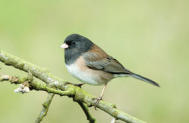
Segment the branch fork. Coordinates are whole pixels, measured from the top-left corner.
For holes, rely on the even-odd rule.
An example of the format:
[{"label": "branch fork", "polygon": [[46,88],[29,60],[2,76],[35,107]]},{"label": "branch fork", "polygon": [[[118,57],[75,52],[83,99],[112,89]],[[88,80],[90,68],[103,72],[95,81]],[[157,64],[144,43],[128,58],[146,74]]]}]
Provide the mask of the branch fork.
[{"label": "branch fork", "polygon": [[[22,91],[18,89],[18,90],[15,91],[24,92],[29,92],[29,90],[41,91],[45,91],[49,94],[43,106],[42,110],[40,114],[36,119],[36,123],[40,123],[47,113],[50,105],[53,99],[54,95],[67,96],[71,98],[76,102],[77,102],[84,112],[87,118],[87,119],[90,123],[94,123],[96,121],[95,120],[89,112],[89,111],[88,107],[92,105],[92,106],[96,106],[98,109],[102,110],[112,116],[115,119],[111,122],[115,122],[115,120],[121,120],[127,123],[145,123],[145,122],[134,117],[122,111],[117,109],[116,106],[110,103],[104,101],[100,101],[97,105],[96,102],[95,97],[91,95],[87,92],[79,87],[69,84],[64,85],[65,81],[57,77],[43,69],[35,65],[25,61],[17,57],[5,52],[0,50],[0,62],[1,62],[8,66],[11,66],[22,71],[24,71],[30,74],[26,77],[18,77],[6,75],[0,75],[0,82],[4,81],[8,81],[11,83],[17,84],[21,84],[20,88],[24,89]],[[35,78],[40,79],[42,82],[36,80]]]}]

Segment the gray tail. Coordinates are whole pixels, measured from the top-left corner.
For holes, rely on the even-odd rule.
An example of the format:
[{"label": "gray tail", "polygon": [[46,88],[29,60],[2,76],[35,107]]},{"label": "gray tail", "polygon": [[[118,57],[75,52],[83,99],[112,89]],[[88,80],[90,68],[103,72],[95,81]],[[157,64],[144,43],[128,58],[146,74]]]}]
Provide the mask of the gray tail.
[{"label": "gray tail", "polygon": [[159,84],[154,81],[140,75],[133,73],[129,75],[137,79],[141,80],[145,82],[147,82],[155,86],[160,87]]}]

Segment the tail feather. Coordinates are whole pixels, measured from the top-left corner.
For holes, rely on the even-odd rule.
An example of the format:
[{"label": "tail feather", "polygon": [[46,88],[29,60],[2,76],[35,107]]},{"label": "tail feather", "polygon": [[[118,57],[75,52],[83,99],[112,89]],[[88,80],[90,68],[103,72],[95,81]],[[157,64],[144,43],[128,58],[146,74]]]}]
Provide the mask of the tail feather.
[{"label": "tail feather", "polygon": [[154,81],[140,75],[133,73],[129,75],[131,75],[131,76],[137,79],[141,80],[145,82],[147,82],[158,87],[160,87],[159,84]]}]

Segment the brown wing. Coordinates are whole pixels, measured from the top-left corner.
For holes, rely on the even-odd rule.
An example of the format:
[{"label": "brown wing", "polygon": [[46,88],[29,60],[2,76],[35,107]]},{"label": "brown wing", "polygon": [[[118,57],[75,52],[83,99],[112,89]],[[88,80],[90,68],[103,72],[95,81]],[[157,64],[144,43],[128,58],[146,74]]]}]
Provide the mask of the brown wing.
[{"label": "brown wing", "polygon": [[97,70],[101,70],[109,73],[116,74],[128,74],[132,73],[128,70],[124,68],[124,66],[115,59],[113,57],[109,56],[101,49],[98,46],[94,46],[90,51],[84,54],[83,55],[86,62],[86,64],[89,68]]}]

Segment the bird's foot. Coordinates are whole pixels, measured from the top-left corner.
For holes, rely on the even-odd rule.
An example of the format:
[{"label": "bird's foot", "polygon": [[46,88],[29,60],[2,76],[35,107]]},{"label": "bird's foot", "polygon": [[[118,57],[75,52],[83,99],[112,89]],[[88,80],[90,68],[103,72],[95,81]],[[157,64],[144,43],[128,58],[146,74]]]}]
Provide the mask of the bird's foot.
[{"label": "bird's foot", "polygon": [[80,87],[81,88],[84,84],[85,83],[81,83],[77,84],[69,82],[65,82],[64,85],[70,84],[76,86]]},{"label": "bird's foot", "polygon": [[94,105],[95,110],[97,110],[97,106],[102,99],[102,97],[97,97],[99,98],[94,98],[96,101]]}]

